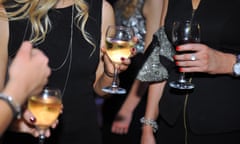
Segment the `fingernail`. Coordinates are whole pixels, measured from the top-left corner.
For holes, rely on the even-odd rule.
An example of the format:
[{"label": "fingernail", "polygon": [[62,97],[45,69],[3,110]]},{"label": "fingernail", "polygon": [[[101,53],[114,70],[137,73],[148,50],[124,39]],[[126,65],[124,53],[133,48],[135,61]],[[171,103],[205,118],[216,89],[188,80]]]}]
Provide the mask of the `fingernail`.
[{"label": "fingernail", "polygon": [[177,52],[180,48],[179,46],[176,46],[176,47]]},{"label": "fingernail", "polygon": [[179,71],[182,72],[183,72],[183,68],[179,68]]},{"label": "fingernail", "polygon": [[136,48],[131,48],[131,52],[135,52],[136,50]]},{"label": "fingernail", "polygon": [[179,62],[175,62],[175,63],[178,67]]},{"label": "fingernail", "polygon": [[121,61],[124,61],[126,59],[123,57],[121,57]]},{"label": "fingernail", "polygon": [[29,121],[30,119],[30,122],[35,123],[36,121],[35,117],[30,117]]},{"label": "fingernail", "polygon": [[173,59],[176,60],[176,56],[174,54]]}]

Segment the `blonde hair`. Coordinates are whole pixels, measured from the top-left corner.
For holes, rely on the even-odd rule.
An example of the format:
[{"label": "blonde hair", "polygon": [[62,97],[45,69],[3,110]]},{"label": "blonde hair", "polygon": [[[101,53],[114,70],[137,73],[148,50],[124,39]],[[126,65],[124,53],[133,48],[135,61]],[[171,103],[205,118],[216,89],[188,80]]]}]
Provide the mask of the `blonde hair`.
[{"label": "blonde hair", "polygon": [[119,0],[116,2],[116,6],[115,4],[116,8],[124,9],[123,10],[123,16],[127,18],[129,18],[134,12],[137,6],[137,4],[138,0]]},{"label": "blonde hair", "polygon": [[[59,0],[13,0],[14,3],[6,4],[6,8],[15,8],[16,10],[8,12],[7,13],[9,20],[17,20],[24,19],[28,18],[30,20],[32,31],[32,36],[31,41],[34,43],[40,43],[44,41],[46,37],[47,32],[51,29],[51,22],[48,16],[48,11],[53,8],[54,8],[58,1]],[[83,0],[74,0],[74,6],[77,11],[78,11],[77,14],[74,19],[77,27],[82,33],[84,37],[89,43],[95,47],[95,46],[91,39],[89,34],[85,31],[85,27],[87,20],[89,16],[87,3]],[[9,0],[5,0],[6,2]]]}]

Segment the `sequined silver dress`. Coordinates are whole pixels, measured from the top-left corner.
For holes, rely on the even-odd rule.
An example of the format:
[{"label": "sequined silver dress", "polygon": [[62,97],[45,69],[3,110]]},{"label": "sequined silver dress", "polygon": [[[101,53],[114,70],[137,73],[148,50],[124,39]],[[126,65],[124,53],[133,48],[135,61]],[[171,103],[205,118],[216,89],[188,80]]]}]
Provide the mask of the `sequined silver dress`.
[{"label": "sequined silver dress", "polygon": [[[133,15],[128,18],[127,18],[123,15],[124,7],[116,7],[115,5],[115,13],[116,23],[117,25],[121,25],[131,27],[134,29],[135,34],[138,38],[139,41],[138,42],[136,46],[138,52],[143,52],[144,48],[144,46],[145,42],[144,42],[146,31],[145,23],[145,19],[142,12],[143,7],[145,0],[138,0],[137,6]],[[128,4],[130,0],[126,0],[125,4],[127,5]]]}]

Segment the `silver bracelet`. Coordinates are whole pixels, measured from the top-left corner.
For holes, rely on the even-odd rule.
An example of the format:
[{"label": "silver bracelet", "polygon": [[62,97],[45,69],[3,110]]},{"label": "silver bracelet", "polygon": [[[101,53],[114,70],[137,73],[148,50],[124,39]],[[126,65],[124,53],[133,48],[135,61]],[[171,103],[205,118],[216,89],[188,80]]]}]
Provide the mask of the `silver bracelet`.
[{"label": "silver bracelet", "polygon": [[1,93],[0,94],[0,100],[2,100],[6,102],[8,104],[12,111],[14,118],[20,118],[21,116],[21,107],[19,106],[15,103],[14,102],[12,97],[10,96],[5,95]]},{"label": "silver bracelet", "polygon": [[158,129],[158,125],[156,121],[151,119],[145,119],[143,116],[140,120],[140,121],[143,125],[147,125],[152,127],[154,134]]}]

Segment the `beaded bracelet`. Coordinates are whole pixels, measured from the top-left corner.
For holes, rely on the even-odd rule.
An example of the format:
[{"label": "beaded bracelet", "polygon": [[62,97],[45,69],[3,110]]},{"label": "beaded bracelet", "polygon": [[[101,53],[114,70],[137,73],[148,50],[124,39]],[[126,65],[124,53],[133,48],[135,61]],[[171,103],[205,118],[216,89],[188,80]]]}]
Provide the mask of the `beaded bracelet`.
[{"label": "beaded bracelet", "polygon": [[14,103],[13,98],[10,96],[5,95],[1,93],[0,94],[0,100],[2,100],[6,102],[8,104],[12,111],[14,117],[15,119],[15,117],[19,119],[21,116],[21,107]]},{"label": "beaded bracelet", "polygon": [[143,116],[140,120],[140,121],[143,125],[147,125],[152,127],[154,133],[158,130],[158,126],[157,122],[151,119],[145,119]]}]

